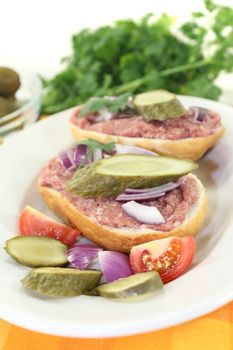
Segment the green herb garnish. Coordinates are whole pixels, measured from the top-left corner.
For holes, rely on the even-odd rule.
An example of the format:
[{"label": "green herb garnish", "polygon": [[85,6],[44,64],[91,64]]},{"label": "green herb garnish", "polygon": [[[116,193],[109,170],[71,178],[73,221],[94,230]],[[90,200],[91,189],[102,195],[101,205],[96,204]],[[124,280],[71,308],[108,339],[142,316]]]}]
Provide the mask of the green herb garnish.
[{"label": "green herb garnish", "polygon": [[81,168],[86,165],[86,161],[92,157],[93,156],[96,149],[100,149],[105,152],[111,154],[114,149],[115,149],[116,145],[116,143],[114,142],[106,143],[102,143],[97,141],[93,139],[86,139],[77,143],[76,145],[86,145],[88,150],[87,154],[86,155],[80,164],[78,168]]},{"label": "green herb garnish", "polygon": [[108,153],[111,153],[114,149],[116,147],[116,143],[114,142],[106,143],[102,143],[97,141],[93,139],[88,139],[90,138],[86,139],[77,143],[77,145],[82,144],[82,145],[86,145],[88,149],[89,155],[90,156],[92,156],[94,152],[97,148]]},{"label": "green herb garnish", "polygon": [[117,113],[117,112],[125,110],[128,106],[128,100],[131,95],[132,94],[126,93],[115,98],[103,97],[104,98],[98,97],[96,97],[90,98],[81,110],[79,114],[80,118],[91,112],[98,112],[104,110],[106,110],[112,113]]},{"label": "green herb garnish", "polygon": [[51,114],[82,103],[92,96],[100,97],[105,96],[118,95],[126,92],[135,93],[158,89],[166,89],[177,94],[200,96],[217,100],[221,93],[220,88],[215,84],[215,80],[221,72],[233,72],[233,57],[232,53],[233,33],[233,9],[229,7],[215,4],[212,0],[204,0],[206,8],[204,12],[194,12],[191,19],[178,28],[177,35],[173,31],[174,17],[163,15],[157,19],[150,15],[145,16],[139,22],[130,19],[117,21],[113,26],[104,26],[94,30],[85,29],[73,36],[72,41],[73,52],[70,58],[63,59],[64,69],[52,79],[45,82],[46,92],[43,100],[42,113]]}]

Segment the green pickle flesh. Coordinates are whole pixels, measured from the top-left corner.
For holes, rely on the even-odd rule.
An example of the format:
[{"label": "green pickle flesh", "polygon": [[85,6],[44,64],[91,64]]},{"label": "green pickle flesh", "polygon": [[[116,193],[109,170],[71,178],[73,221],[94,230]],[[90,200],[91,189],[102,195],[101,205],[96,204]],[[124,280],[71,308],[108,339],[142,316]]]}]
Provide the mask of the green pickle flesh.
[{"label": "green pickle flesh", "polygon": [[6,242],[5,251],[14,259],[18,262],[24,265],[32,267],[53,266],[64,266],[68,264],[67,253],[67,246],[61,242],[55,239],[47,237],[35,236],[18,236],[10,239]]},{"label": "green pickle flesh", "polygon": [[186,114],[186,110],[185,109],[180,102],[176,97],[176,95],[165,90],[154,90],[156,91],[151,91],[139,94],[134,98],[133,102],[136,109],[139,114],[150,120],[158,120],[162,121],[179,117]]},{"label": "green pickle flesh", "polygon": [[156,292],[163,288],[163,284],[161,280],[160,275],[155,271],[139,273],[133,275],[126,278],[120,279],[111,283],[101,285],[96,288],[97,293],[101,296],[111,298],[127,298],[136,297],[145,294]]},{"label": "green pickle flesh", "polygon": [[123,192],[127,188],[150,188],[175,180],[184,175],[194,170],[198,167],[197,164],[190,160],[184,160],[165,157],[161,157],[146,155],[117,155],[99,161],[86,167],[76,171],[71,181],[68,183],[67,188],[68,192],[76,195],[106,197],[115,196]]},{"label": "green pickle flesh", "polygon": [[102,274],[100,271],[88,270],[79,270],[70,268],[48,267],[38,268],[33,270],[21,281],[24,287],[28,288],[37,292],[44,295],[56,297],[62,297],[77,296],[89,291],[93,290],[98,284],[101,278]]}]

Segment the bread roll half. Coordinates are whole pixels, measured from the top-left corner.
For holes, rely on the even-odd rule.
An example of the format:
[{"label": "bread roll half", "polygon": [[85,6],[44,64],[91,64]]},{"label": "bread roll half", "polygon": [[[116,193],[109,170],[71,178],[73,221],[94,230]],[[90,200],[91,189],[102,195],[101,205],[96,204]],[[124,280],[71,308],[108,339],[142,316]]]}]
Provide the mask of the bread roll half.
[{"label": "bread roll half", "polygon": [[55,213],[81,231],[84,236],[98,245],[106,249],[119,251],[128,253],[133,246],[147,242],[152,240],[159,239],[171,236],[179,236],[196,235],[200,229],[206,216],[207,208],[207,202],[204,187],[194,174],[185,175],[189,178],[188,179],[194,179],[196,186],[196,201],[185,215],[184,221],[178,225],[174,225],[174,228],[169,231],[160,231],[144,228],[137,229],[117,228],[100,224],[95,220],[85,215],[80,211],[70,202],[66,196],[57,191],[52,188],[44,186],[39,187],[40,192],[43,199],[49,208]]},{"label": "bread roll half", "polygon": [[104,143],[112,142],[113,141],[120,144],[124,144],[141,147],[155,152],[161,155],[169,156],[177,158],[186,159],[197,160],[201,158],[206,152],[214,146],[224,133],[225,128],[222,126],[216,129],[214,133],[208,136],[203,137],[187,138],[176,140],[161,139],[149,138],[142,138],[144,137],[137,138],[113,135],[106,134],[90,130],[82,129],[80,128],[71,121],[70,122],[70,128],[73,135],[76,140],[80,141],[84,139],[91,138]]}]

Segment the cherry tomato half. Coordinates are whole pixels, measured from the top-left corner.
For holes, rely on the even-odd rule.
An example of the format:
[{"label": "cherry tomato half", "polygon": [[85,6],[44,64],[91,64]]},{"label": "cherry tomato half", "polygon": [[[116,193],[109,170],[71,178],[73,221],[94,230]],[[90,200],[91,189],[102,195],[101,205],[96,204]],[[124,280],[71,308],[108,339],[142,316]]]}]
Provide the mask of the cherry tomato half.
[{"label": "cherry tomato half", "polygon": [[130,262],[132,269],[135,273],[148,271],[155,270],[160,274],[161,278],[164,283],[170,282],[185,272],[190,265],[192,261],[195,251],[195,239],[191,236],[186,236],[184,237],[171,237],[163,239],[153,241],[133,247],[130,254]]}]

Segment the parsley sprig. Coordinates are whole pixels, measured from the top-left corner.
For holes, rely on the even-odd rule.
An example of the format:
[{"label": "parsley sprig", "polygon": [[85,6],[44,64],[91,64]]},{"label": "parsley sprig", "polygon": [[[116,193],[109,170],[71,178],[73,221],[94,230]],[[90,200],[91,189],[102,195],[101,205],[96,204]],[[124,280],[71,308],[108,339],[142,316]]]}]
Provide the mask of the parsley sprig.
[{"label": "parsley sprig", "polygon": [[102,143],[97,141],[93,139],[86,139],[77,143],[77,145],[86,145],[88,150],[87,154],[86,155],[79,166],[79,168],[81,168],[86,165],[88,159],[92,158],[96,149],[100,149],[104,152],[111,154],[114,149],[115,149],[116,145],[116,143],[114,142],[106,143]]},{"label": "parsley sprig", "polygon": [[97,141],[93,139],[88,139],[90,138],[83,140],[77,143],[77,145],[82,144],[82,145],[86,145],[88,149],[88,153],[89,152],[88,156],[92,156],[94,153],[95,149],[101,149],[101,150],[106,152],[107,153],[111,153],[114,149],[116,147],[116,143],[114,142],[106,143],[102,143]]},{"label": "parsley sprig", "polygon": [[79,114],[80,118],[91,112],[96,112],[104,110],[106,110],[112,113],[117,113],[117,112],[125,110],[128,106],[128,101],[131,94],[127,93],[126,93],[114,98],[105,97],[101,98],[102,97],[96,97],[90,98],[81,110]]}]

